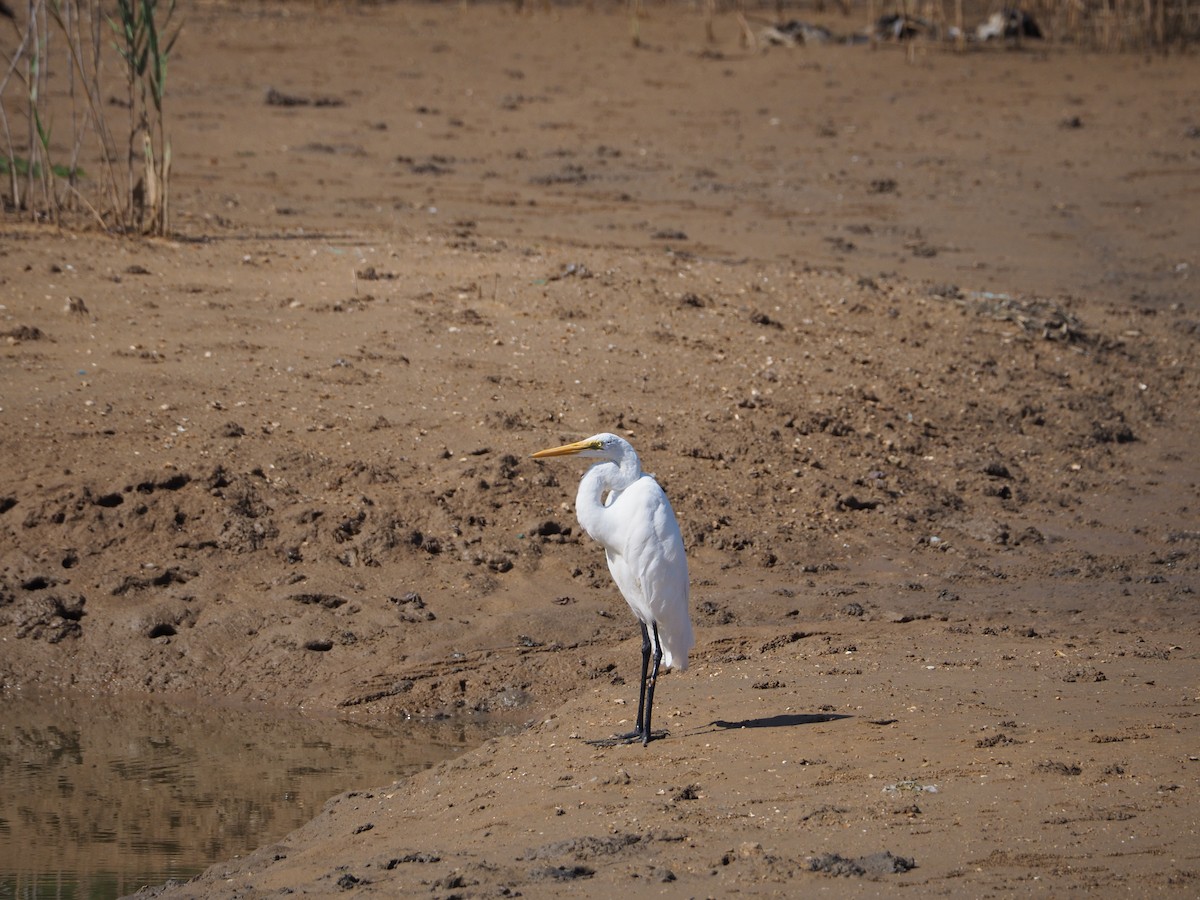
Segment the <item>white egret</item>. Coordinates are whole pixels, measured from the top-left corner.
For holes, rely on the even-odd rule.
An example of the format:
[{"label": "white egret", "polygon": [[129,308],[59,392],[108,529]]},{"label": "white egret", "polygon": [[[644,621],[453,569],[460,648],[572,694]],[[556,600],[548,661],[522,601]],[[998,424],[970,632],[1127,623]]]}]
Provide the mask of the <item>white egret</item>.
[{"label": "white egret", "polygon": [[574,443],[533,453],[535,459],[572,455],[598,460],[582,477],[576,499],[576,514],[583,530],[604,547],[610,573],[640,624],[642,636],[642,662],[636,730],[615,739],[630,742],[640,739],[644,746],[652,739],[651,718],[655,687],[661,665],[685,671],[694,639],[688,610],[689,578],[682,537],[676,517],[664,492],[653,476],[642,472],[638,455],[628,442],[613,434],[603,433]]}]

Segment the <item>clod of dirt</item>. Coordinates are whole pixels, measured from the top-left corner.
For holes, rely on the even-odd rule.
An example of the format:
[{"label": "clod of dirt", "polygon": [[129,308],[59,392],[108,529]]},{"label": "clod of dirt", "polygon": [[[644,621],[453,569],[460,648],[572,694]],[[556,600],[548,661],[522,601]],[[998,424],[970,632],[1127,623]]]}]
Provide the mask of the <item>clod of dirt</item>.
[{"label": "clod of dirt", "polygon": [[764,653],[801,640],[809,636],[806,632],[796,631],[781,636],[765,642],[760,648],[760,652]]},{"label": "clod of dirt", "polygon": [[320,108],[339,107],[344,105],[344,101],[338,98],[326,97],[318,97],[314,98],[298,95],[287,94],[279,91],[272,87],[268,89],[265,99],[266,105],[288,108],[302,106],[312,106]]},{"label": "clod of dirt", "polygon": [[871,510],[875,509],[880,505],[879,501],[873,500],[861,500],[852,494],[838,499],[835,504],[835,508],[839,511],[852,511]]},{"label": "clod of dirt", "polygon": [[126,575],[112,591],[113,596],[121,596],[131,592],[139,591],[153,587],[164,587],[174,584],[185,584],[198,574],[194,571],[184,571],[173,567],[164,570],[158,574],[147,576],[140,576]]},{"label": "clod of dirt", "polygon": [[590,878],[595,874],[595,870],[583,865],[573,866],[556,866],[537,869],[530,872],[530,878],[535,881],[549,880],[558,881],[569,881]]},{"label": "clod of dirt", "polygon": [[425,603],[419,593],[409,592],[399,598],[390,597],[389,602],[396,604],[399,616],[403,621],[412,623],[432,621],[436,620],[436,616],[432,611],[427,609]]},{"label": "clod of dirt", "polygon": [[411,852],[399,857],[391,858],[383,867],[388,870],[394,869],[399,865],[410,863],[436,863],[441,861],[441,857],[433,853],[421,852]]},{"label": "clod of dirt", "polygon": [[698,611],[711,618],[714,624],[728,624],[733,621],[735,617],[732,611],[710,600],[705,600],[698,606]]},{"label": "clod of dirt", "polygon": [[1081,774],[1082,770],[1078,764],[1069,764],[1059,761],[1047,760],[1037,764],[1036,769],[1040,772],[1050,774],[1055,774],[1065,776],[1077,776]]},{"label": "clod of dirt", "polygon": [[1137,438],[1132,429],[1127,423],[1119,422],[1093,422],[1091,438],[1097,443],[1115,443],[1119,444],[1135,442]]},{"label": "clod of dirt", "polygon": [[976,742],[975,746],[983,749],[996,747],[997,745],[1020,743],[1019,741],[1002,732],[998,732],[985,738],[980,739]]},{"label": "clod of dirt", "polygon": [[342,890],[348,890],[370,882],[353,875],[349,873],[345,873],[337,880],[337,886]]},{"label": "clod of dirt", "polygon": [[809,870],[839,877],[875,877],[906,872],[916,867],[914,858],[896,856],[889,851],[882,852],[854,858],[847,858],[835,853],[828,854],[808,860]]},{"label": "clod of dirt", "polygon": [[291,595],[288,599],[304,605],[318,605],[326,609],[336,609],[348,602],[345,599],[336,595],[316,592],[312,593],[303,592]]},{"label": "clod of dirt", "polygon": [[613,855],[643,840],[641,835],[624,833],[602,837],[584,836],[555,842],[527,851],[522,858],[528,860],[545,859],[570,854],[581,860],[591,859],[596,857]]},{"label": "clod of dirt", "polygon": [[49,595],[39,593],[22,603],[18,604],[8,616],[9,620],[18,625],[14,635],[18,638],[30,638],[56,644],[68,637],[77,638],[82,634],[81,620],[85,614],[84,606],[87,600],[82,596],[64,598],[54,594]]},{"label": "clod of dirt", "polygon": [[0,337],[7,338],[10,342],[15,343],[30,341],[47,340],[48,336],[40,329],[34,326],[22,325],[6,331],[0,332]]},{"label": "clod of dirt", "polygon": [[770,327],[778,329],[783,329],[782,323],[770,317],[766,314],[761,312],[753,312],[749,318],[752,323],[766,327]]}]

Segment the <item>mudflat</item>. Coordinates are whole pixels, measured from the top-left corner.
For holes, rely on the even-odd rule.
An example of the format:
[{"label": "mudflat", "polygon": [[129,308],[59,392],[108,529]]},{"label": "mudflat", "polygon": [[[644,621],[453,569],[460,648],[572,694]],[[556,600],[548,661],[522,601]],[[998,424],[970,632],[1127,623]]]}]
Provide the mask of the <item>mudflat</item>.
[{"label": "mudflat", "polygon": [[[504,715],[531,727],[392,785],[361,785],[283,840],[157,893],[165,897],[316,895],[526,896],[875,894],[902,885],[937,894],[1195,893],[1200,883],[1197,396],[1200,59],[1089,54],[1051,45],[954,53],[932,46],[744,47],[736,18],[718,15],[710,42],[700,13],[649,7],[633,44],[624,10],[402,5],[331,8],[238,4],[191,11],[169,74],[176,235],[170,240],[126,240],[2,221],[0,424],[0,689],[223,700],[372,718]],[[571,508],[582,462],[530,460],[531,452],[601,431],[628,437],[672,499],[688,547],[697,642],[689,669],[660,679],[656,720],[669,734],[645,747],[586,744],[631,726],[640,657],[636,626]]]}]

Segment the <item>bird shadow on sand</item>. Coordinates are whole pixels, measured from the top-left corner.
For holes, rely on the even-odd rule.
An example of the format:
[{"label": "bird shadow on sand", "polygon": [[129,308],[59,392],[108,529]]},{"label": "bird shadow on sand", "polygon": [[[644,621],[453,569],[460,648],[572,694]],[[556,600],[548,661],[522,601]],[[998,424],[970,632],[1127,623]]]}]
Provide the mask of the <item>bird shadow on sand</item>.
[{"label": "bird shadow on sand", "polygon": [[[716,720],[692,730],[680,733],[681,738],[692,737],[724,730],[736,730],[754,728],[782,728],[825,723],[854,717],[847,714],[825,713],[813,714],[782,714],[734,721]],[[606,738],[583,740],[589,746],[607,748],[623,745],[642,744],[641,738],[627,733]],[[672,733],[667,730],[654,730],[651,737],[652,742],[670,737]]]},{"label": "bird shadow on sand", "polygon": [[754,728],[783,728],[817,724],[835,721],[853,717],[846,714],[824,713],[805,714],[789,713],[733,721],[715,720],[697,733],[721,730],[734,730]]}]

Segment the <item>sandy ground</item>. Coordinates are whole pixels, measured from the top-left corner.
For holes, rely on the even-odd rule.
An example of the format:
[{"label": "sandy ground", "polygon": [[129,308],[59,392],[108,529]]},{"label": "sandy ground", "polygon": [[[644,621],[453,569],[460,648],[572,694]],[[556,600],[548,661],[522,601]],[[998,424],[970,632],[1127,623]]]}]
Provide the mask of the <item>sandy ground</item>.
[{"label": "sandy ground", "polygon": [[[632,47],[625,15],[601,9],[515,15],[506,7],[393,6],[334,9],[244,5],[191,12],[170,73],[178,239],[133,242],[4,223],[1,250],[0,687],[233,700],[371,718],[501,712],[529,717],[533,727],[400,783],[347,793],[291,837],[161,894],[182,897],[365,893],[474,896],[794,894],[797,889],[864,896],[901,886],[966,897],[1013,892],[1194,893],[1200,888],[1197,402],[1200,59],[1091,56],[1050,47],[949,54],[931,47],[743,49],[735,19],[721,16],[710,45],[699,14],[651,8]],[[634,623],[571,509],[580,463],[530,461],[530,452],[603,429],[627,435],[671,496],[687,541],[698,642],[690,669],[661,679],[657,721],[671,732],[646,748],[585,744],[630,725],[639,657]]]}]

